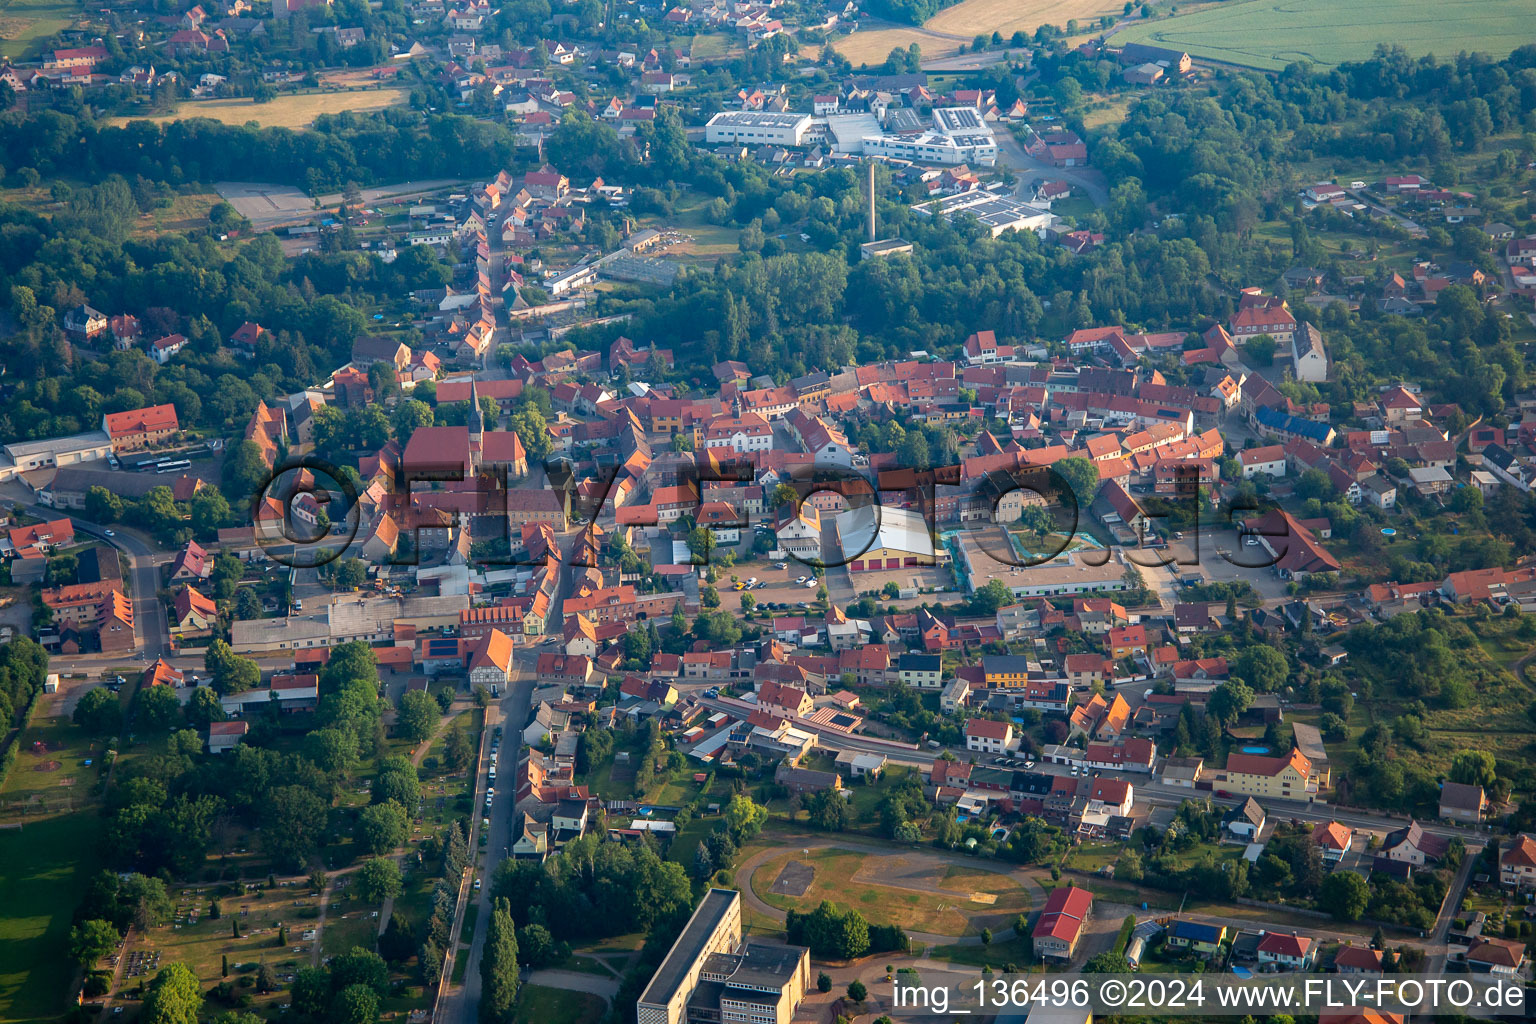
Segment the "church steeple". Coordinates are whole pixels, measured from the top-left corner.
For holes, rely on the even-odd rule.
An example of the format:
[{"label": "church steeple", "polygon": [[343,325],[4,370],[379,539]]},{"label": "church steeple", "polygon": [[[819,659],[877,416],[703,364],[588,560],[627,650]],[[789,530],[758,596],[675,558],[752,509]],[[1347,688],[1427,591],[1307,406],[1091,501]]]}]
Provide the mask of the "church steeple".
[{"label": "church steeple", "polygon": [[468,429],[472,447],[479,449],[481,444],[485,427],[483,413],[479,404],[479,399],[474,381],[472,378],[469,400],[471,407],[468,414]]}]

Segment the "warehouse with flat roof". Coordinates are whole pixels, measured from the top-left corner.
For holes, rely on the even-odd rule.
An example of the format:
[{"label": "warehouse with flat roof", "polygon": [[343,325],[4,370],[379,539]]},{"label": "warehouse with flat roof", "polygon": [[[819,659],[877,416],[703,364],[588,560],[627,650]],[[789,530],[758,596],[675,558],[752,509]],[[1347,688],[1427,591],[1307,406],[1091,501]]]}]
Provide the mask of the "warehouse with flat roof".
[{"label": "warehouse with flat roof", "polygon": [[713,116],[705,126],[705,140],[707,144],[743,143],[753,145],[801,146],[812,122],[812,116],[806,113],[755,111],[723,111]]}]

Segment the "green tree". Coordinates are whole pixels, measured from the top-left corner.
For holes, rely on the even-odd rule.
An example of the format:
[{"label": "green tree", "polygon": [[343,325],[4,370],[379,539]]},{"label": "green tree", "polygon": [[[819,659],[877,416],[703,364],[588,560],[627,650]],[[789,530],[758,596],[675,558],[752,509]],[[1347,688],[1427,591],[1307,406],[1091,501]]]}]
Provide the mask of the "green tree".
[{"label": "green tree", "polygon": [[145,732],[164,732],[174,727],[181,720],[181,705],[174,692],[169,686],[152,686],[138,690],[133,702],[135,727]]},{"label": "green tree", "polygon": [[1454,757],[1449,772],[1450,780],[1461,784],[1479,786],[1486,788],[1492,787],[1497,777],[1495,761],[1493,755],[1486,751],[1476,750],[1459,751]]},{"label": "green tree", "polygon": [[363,808],[358,814],[357,836],[364,849],[376,855],[385,853],[403,844],[408,834],[409,819],[404,808],[393,800]]},{"label": "green tree", "polygon": [[238,694],[254,688],[259,684],[261,674],[259,666],[254,660],[236,654],[227,642],[221,639],[215,639],[206,650],[204,659],[205,669],[211,674],[213,688],[221,695]]},{"label": "green tree", "polygon": [[233,445],[224,457],[223,480],[223,493],[229,495],[237,505],[249,505],[266,487],[272,473],[261,453],[261,446],[254,441],[241,441],[239,445]]},{"label": "green tree", "polygon": [[847,994],[849,999],[856,1003],[863,1003],[867,998],[868,993],[865,985],[860,980],[856,979],[847,986]]},{"label": "green tree", "polygon": [[115,493],[102,486],[92,486],[87,491],[85,497],[85,517],[99,523],[108,524],[118,521],[123,516],[123,501]]},{"label": "green tree", "polygon": [[440,717],[440,710],[435,700],[423,690],[408,690],[400,697],[398,705],[397,723],[401,736],[413,744],[420,744],[431,736]]},{"label": "green tree", "polygon": [[687,544],[690,552],[704,563],[708,563],[710,553],[716,548],[716,539],[712,530],[701,526],[696,526],[687,533]]},{"label": "green tree", "polygon": [[343,560],[337,564],[333,578],[334,585],[340,589],[349,590],[354,590],[364,584],[367,578],[367,567],[360,559],[352,557]]},{"label": "green tree", "polygon": [[147,1024],[196,1024],[203,1002],[203,994],[198,978],[184,963],[173,963],[159,971],[148,987],[139,1020]]},{"label": "green tree", "polygon": [[417,428],[433,426],[434,420],[433,411],[426,403],[416,399],[409,399],[400,403],[396,408],[391,418],[391,423],[395,437],[403,442],[408,440]]},{"label": "green tree", "polygon": [[739,844],[758,835],[767,819],[767,809],[744,794],[735,794],[727,806],[725,812],[725,822],[732,837]]},{"label": "green tree", "polygon": [[1371,898],[1370,885],[1359,875],[1350,871],[1336,871],[1325,877],[1319,892],[1319,905],[1330,909],[1336,918],[1343,921],[1358,921],[1364,914]]},{"label": "green tree", "polygon": [[185,708],[185,713],[188,724],[197,729],[206,729],[211,722],[225,721],[225,714],[217,695],[208,687],[197,687],[192,693]]},{"label": "green tree", "polygon": [[1237,658],[1232,673],[1238,676],[1258,692],[1273,693],[1283,687],[1289,674],[1289,664],[1285,655],[1275,647],[1256,643],[1245,648]]},{"label": "green tree", "polygon": [[482,1024],[510,1024],[515,1006],[519,980],[518,949],[510,902],[503,897],[494,901],[481,963],[482,992],[479,1008],[479,1018]]},{"label": "green tree", "polygon": [[380,1012],[380,996],[374,989],[362,984],[352,984],[338,991],[330,1003],[330,1013],[327,1018],[328,1024],[374,1024],[378,1021]]},{"label": "green tree", "polygon": [[317,795],[303,785],[278,786],[267,794],[261,809],[259,837],[263,850],[271,857],[285,867],[296,867],[304,862],[317,845],[326,823],[328,805]]},{"label": "green tree", "polygon": [[87,691],[79,700],[72,715],[73,722],[90,734],[96,736],[116,735],[122,731],[122,709],[118,696],[103,686]]},{"label": "green tree", "polygon": [[1216,723],[1224,725],[1233,721],[1252,703],[1253,691],[1239,679],[1227,679],[1211,695],[1208,706],[1208,713]]},{"label": "green tree", "polygon": [[72,929],[70,936],[70,955],[81,968],[89,970],[96,962],[116,948],[121,941],[121,936],[111,921],[92,919],[83,922]]},{"label": "green tree", "polygon": [[403,889],[402,877],[397,862],[391,858],[375,856],[367,861],[358,869],[354,885],[358,897],[367,902],[376,902],[399,896]]},{"label": "green tree", "polygon": [[1087,458],[1076,456],[1059,460],[1050,468],[1061,476],[1077,500],[1081,514],[1085,514],[1088,507],[1097,491],[1099,483],[1098,470],[1093,462]]},{"label": "green tree", "polygon": [[188,504],[193,530],[199,537],[210,538],[215,536],[218,530],[228,524],[231,518],[231,510],[229,504],[217,487],[209,485],[198,490]]}]

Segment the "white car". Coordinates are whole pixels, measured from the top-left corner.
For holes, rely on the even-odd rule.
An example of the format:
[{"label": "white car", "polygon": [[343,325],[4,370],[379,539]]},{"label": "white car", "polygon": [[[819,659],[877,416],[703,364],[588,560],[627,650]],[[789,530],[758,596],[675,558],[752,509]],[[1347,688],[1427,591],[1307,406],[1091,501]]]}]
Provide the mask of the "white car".
[{"label": "white car", "polygon": [[[104,536],[111,538],[116,536],[115,531],[108,529],[104,531]],[[120,1012],[122,1008],[118,1007],[118,1012]]]},{"label": "white car", "polygon": [[797,578],[795,582],[801,585],[805,584],[808,578],[802,575]]},{"label": "white car", "polygon": [[805,585],[807,589],[814,589],[819,585],[817,580],[811,579],[807,581]]},{"label": "white car", "polygon": [[1353,189],[1362,189],[1368,186],[1364,180],[1355,180],[1350,182],[1350,187]]}]

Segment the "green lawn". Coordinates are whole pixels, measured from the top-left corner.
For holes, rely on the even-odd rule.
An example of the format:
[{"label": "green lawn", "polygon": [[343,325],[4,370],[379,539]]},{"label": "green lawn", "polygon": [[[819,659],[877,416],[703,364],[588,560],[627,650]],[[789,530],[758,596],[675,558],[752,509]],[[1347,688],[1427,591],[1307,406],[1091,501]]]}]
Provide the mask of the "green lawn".
[{"label": "green lawn", "polygon": [[[104,744],[101,740],[93,741],[71,725],[66,718],[54,716],[43,718],[39,716],[19,739],[18,758],[0,791],[0,809],[8,813],[34,814],[76,810],[90,800],[90,793],[102,769]],[[83,763],[92,760],[90,768]]]},{"label": "green lawn", "polygon": [[552,988],[530,984],[523,986],[519,993],[516,1015],[517,1024],[594,1024],[602,1018],[605,1010],[605,1003],[600,997],[587,993]]},{"label": "green lawn", "polygon": [[4,912],[0,914],[0,1019],[9,1022],[54,1019],[64,1011],[66,990],[73,969],[66,956],[72,914],[86,883],[99,867],[96,842],[98,820],[94,814],[83,812],[26,823],[21,830],[0,830],[0,891],[4,891]]},{"label": "green lawn", "polygon": [[1369,58],[1378,44],[1399,46],[1415,57],[1432,53],[1447,61],[1461,51],[1486,52],[1500,59],[1516,47],[1530,41],[1531,8],[1527,0],[1451,0],[1430,5],[1418,0],[1358,0],[1348,5],[1324,0],[1250,0],[1216,6],[1173,18],[1134,24],[1116,35],[1115,43],[1140,42],[1185,50],[1193,56],[1275,71],[1300,60],[1326,65]]},{"label": "green lawn", "polygon": [[0,0],[0,53],[7,57],[35,56],[44,39],[70,26],[81,13],[81,5],[67,0]]}]

